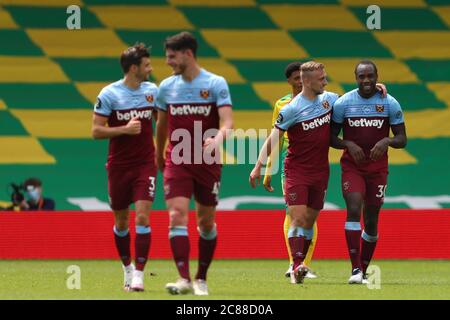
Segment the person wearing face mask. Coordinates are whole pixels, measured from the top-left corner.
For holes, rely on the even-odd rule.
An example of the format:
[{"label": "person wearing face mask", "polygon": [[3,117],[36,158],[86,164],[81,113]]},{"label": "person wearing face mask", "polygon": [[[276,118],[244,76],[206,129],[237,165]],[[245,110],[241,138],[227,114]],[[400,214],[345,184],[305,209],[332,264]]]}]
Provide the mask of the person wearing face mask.
[{"label": "person wearing face mask", "polygon": [[23,184],[25,191],[25,199],[21,202],[20,206],[20,210],[25,211],[51,211],[55,209],[55,200],[48,198],[44,198],[42,194],[42,182],[37,178],[28,178]]}]

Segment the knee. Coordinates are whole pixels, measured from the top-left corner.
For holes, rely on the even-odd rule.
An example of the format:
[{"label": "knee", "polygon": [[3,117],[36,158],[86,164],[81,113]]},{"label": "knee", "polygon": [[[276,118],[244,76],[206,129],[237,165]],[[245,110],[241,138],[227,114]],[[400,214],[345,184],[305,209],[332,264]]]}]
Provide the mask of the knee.
[{"label": "knee", "polygon": [[303,227],[303,223],[304,224],[301,218],[299,217],[291,217],[291,226],[296,227]]},{"label": "knee", "polygon": [[135,219],[136,225],[145,226],[149,225],[149,214],[144,212],[136,212],[136,217]]},{"label": "knee", "polygon": [[187,212],[185,212],[182,210],[178,208],[173,208],[169,210],[169,224],[171,227],[178,226],[186,226],[187,224]]},{"label": "knee", "polygon": [[201,232],[210,232],[215,226],[215,221],[214,216],[204,216],[198,219],[198,227]]},{"label": "knee", "polygon": [[358,221],[360,220],[362,207],[361,204],[357,203],[347,204],[347,220],[354,221]]},{"label": "knee", "polygon": [[117,230],[120,231],[124,231],[128,229],[129,227],[129,221],[128,217],[116,217],[115,220],[115,225]]}]

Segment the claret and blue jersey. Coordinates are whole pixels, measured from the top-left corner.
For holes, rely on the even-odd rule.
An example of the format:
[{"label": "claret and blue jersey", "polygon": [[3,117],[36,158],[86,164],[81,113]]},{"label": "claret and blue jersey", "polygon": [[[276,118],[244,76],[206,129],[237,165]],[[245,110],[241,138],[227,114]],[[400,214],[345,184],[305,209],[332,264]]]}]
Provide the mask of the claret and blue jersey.
[{"label": "claret and blue jersey", "polygon": [[[205,69],[201,69],[199,74],[191,81],[185,81],[181,75],[174,75],[162,81],[159,88],[159,92],[157,98],[157,107],[163,111],[167,112],[168,122],[168,136],[172,138],[172,133],[177,129],[181,128],[187,130],[193,138],[190,142],[194,143],[195,134],[204,134],[207,129],[219,129],[220,121],[218,112],[218,108],[232,105],[228,84],[224,78],[207,71]],[[170,152],[177,142],[169,138],[169,145],[166,152]]]},{"label": "claret and blue jersey", "polygon": [[[378,92],[373,96],[367,99],[360,96],[357,88],[341,96],[335,103],[332,116],[332,121],[343,125],[343,138],[354,142],[364,150],[367,159],[366,163],[370,163],[369,159],[370,151],[378,141],[389,136],[390,126],[404,123],[404,116],[400,105],[395,98],[388,94],[384,98]],[[378,162],[383,165],[387,166],[387,152]],[[344,152],[343,157],[343,161],[353,161],[348,152]]]},{"label": "claret and blue jersey", "polygon": [[275,125],[277,128],[287,132],[289,141],[288,154],[286,158],[285,165],[286,174],[291,170],[291,175],[300,178],[310,175],[326,173],[329,171],[328,156],[331,115],[334,104],[338,97],[337,94],[325,91],[313,100],[309,100],[300,93],[287,105],[281,110]]},{"label": "claret and blue jersey", "polygon": [[98,96],[94,109],[95,114],[108,118],[108,127],[114,127],[126,125],[130,120],[137,117],[141,122],[141,132],[138,136],[121,135],[110,139],[108,161],[108,165],[115,165],[126,166],[153,161],[154,153],[152,120],[152,112],[156,106],[156,98],[159,90],[155,84],[146,81],[141,83],[139,88],[134,90],[125,85],[123,78],[103,88]]}]

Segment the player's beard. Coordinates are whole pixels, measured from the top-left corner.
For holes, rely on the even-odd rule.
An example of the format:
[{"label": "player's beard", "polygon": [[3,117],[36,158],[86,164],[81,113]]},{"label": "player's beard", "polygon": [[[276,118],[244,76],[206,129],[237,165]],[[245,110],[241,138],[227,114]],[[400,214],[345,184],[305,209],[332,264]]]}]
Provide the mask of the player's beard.
[{"label": "player's beard", "polygon": [[143,82],[148,81],[150,73],[138,73],[137,75],[136,73],[136,78],[139,82]]},{"label": "player's beard", "polygon": [[177,75],[183,74],[186,69],[186,66],[183,64],[179,64],[173,67],[173,72],[176,76]]}]

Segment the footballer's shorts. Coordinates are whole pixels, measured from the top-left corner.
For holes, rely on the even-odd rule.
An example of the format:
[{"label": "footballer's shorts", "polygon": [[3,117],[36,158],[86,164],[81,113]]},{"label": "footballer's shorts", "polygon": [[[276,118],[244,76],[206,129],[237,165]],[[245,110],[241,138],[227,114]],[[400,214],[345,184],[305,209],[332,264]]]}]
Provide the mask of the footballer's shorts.
[{"label": "footballer's shorts", "polygon": [[377,206],[381,207],[384,202],[385,193],[387,186],[387,178],[388,174],[386,171],[376,172],[363,172],[356,170],[346,170],[342,172],[341,182],[342,180],[342,191],[344,198],[349,193],[360,193],[362,194],[366,205]]},{"label": "footballer's shorts", "polygon": [[108,189],[111,209],[116,210],[120,210],[127,209],[130,205],[130,204],[140,200],[154,201],[156,186],[156,182],[157,170],[155,165],[153,163],[132,167],[114,167],[110,166],[107,168],[108,176]]},{"label": "footballer's shorts", "polygon": [[321,210],[324,205],[327,187],[327,185],[319,184],[321,185],[307,184],[299,184],[292,186],[285,186],[285,195],[284,193],[285,201],[288,206],[297,205],[305,205],[316,210]]},{"label": "footballer's shorts", "polygon": [[194,199],[199,203],[205,206],[217,206],[219,197],[221,173],[221,165],[174,165],[172,164],[167,166],[164,171],[164,195],[166,200],[167,200],[177,197],[191,198],[194,194]]},{"label": "footballer's shorts", "polygon": [[329,176],[329,172],[327,171],[319,174],[311,174],[307,176],[296,175],[296,176],[289,178],[287,174],[286,176],[284,192],[285,201],[288,206],[297,205],[306,205],[306,206],[320,211],[324,205]]}]

